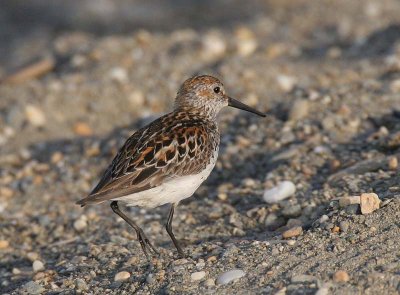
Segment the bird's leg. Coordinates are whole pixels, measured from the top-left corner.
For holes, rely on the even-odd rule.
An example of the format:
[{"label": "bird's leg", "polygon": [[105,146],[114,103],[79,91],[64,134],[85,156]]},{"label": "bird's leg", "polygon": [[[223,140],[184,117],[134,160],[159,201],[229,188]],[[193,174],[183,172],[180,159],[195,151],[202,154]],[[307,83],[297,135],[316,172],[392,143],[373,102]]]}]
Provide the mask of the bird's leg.
[{"label": "bird's leg", "polygon": [[142,249],[147,259],[149,258],[147,253],[146,246],[148,247],[150,251],[152,251],[157,254],[158,254],[157,250],[155,249],[146,236],[141,228],[138,226],[120,210],[117,201],[113,201],[110,205],[114,213],[115,213],[123,219],[135,230]]},{"label": "bird's leg", "polygon": [[177,250],[180,257],[185,257],[185,255],[177,240],[176,239],[172,230],[172,221],[176,205],[175,203],[171,205],[171,208],[168,217],[166,225],[166,230],[174,244]]}]

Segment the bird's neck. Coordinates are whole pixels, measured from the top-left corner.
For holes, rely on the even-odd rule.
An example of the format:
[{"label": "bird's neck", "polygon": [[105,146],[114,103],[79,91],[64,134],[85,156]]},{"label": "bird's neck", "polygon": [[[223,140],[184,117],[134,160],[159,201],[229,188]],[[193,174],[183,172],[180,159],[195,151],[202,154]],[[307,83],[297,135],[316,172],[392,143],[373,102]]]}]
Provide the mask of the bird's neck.
[{"label": "bird's neck", "polygon": [[195,116],[199,117],[205,120],[214,121],[215,121],[218,114],[218,110],[206,105],[207,106],[198,106],[194,107],[190,106],[178,106],[175,110],[175,111],[180,112],[191,114]]}]

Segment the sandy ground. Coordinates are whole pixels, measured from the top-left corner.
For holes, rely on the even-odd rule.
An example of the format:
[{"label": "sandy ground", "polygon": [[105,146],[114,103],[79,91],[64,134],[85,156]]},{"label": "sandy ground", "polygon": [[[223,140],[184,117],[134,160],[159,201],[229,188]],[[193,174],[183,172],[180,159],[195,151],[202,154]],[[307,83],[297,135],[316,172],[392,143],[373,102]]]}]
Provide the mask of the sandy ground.
[{"label": "sandy ground", "polygon": [[[252,1],[242,10],[238,0],[198,6],[179,4],[160,6],[157,0],[142,6],[136,1],[116,1],[101,1],[102,5],[114,13],[114,20],[106,18],[87,1],[77,9],[75,0],[61,15],[58,8],[39,0],[43,18],[26,18],[26,23],[20,21],[18,1],[7,6],[0,15],[1,35],[9,41],[1,43],[0,90],[0,288],[2,294],[87,294],[326,294],[398,294],[400,290],[400,183],[398,163],[400,152],[400,2],[393,1]],[[181,82],[198,72],[221,77],[229,94],[269,113],[265,119],[231,109],[221,112],[219,119],[222,136],[220,158],[210,177],[194,196],[179,205],[174,221],[175,234],[185,247],[188,258],[179,260],[164,228],[168,207],[146,210],[138,208],[123,208],[143,229],[162,254],[149,263],[142,253],[134,232],[104,204],[80,208],[73,203],[89,192],[120,146],[133,131],[172,108],[173,99]],[[339,198],[375,192],[381,200],[380,208],[369,214],[361,214],[359,205],[339,206]],[[263,192],[278,185],[282,180],[295,183],[296,193],[275,205],[263,201]],[[11,76],[12,69],[29,61],[43,66],[32,75],[24,66]],[[236,268],[242,277],[228,283],[223,282],[221,275]],[[23,13],[36,10],[24,7]]]}]

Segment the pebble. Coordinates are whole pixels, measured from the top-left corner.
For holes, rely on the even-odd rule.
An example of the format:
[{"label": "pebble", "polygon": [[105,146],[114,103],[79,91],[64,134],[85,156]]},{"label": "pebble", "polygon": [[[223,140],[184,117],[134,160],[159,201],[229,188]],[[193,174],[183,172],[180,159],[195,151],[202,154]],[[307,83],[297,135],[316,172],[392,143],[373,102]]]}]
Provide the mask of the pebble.
[{"label": "pebble", "polygon": [[329,220],[329,217],[328,216],[324,214],[325,215],[322,215],[319,219],[319,223],[321,223],[321,224]]},{"label": "pebble", "polygon": [[336,282],[347,282],[351,279],[350,278],[347,272],[342,270],[337,271],[334,275],[333,278],[333,280]]},{"label": "pebble", "polygon": [[265,191],[263,197],[264,201],[268,203],[277,203],[291,196],[295,193],[296,189],[296,188],[293,182],[289,181],[282,181],[275,187],[271,189]]},{"label": "pebble", "polygon": [[21,274],[21,270],[17,268],[14,267],[12,270],[12,272],[14,275],[18,275]]},{"label": "pebble", "polygon": [[119,67],[115,67],[109,71],[109,76],[111,79],[120,83],[124,83],[128,81],[128,75],[127,71],[123,68]]},{"label": "pebble", "polygon": [[300,216],[302,211],[301,206],[298,204],[294,205],[290,205],[286,207],[282,210],[282,215],[285,217],[290,218],[294,218]]},{"label": "pebble", "polygon": [[128,97],[128,100],[133,107],[141,106],[144,105],[145,101],[145,97],[142,91],[138,90],[134,90]]},{"label": "pebble", "polygon": [[62,153],[57,151],[58,152],[53,153],[51,157],[51,161],[54,165],[55,164],[61,161],[63,158],[64,157]]},{"label": "pebble", "polygon": [[371,213],[379,208],[381,202],[377,194],[373,193],[363,193],[360,198],[361,202],[361,213],[364,214],[362,215]]},{"label": "pebble", "polygon": [[82,122],[78,122],[73,126],[73,130],[75,134],[82,136],[90,136],[94,133],[93,132],[91,128],[87,123]]},{"label": "pebble", "polygon": [[224,285],[236,280],[244,276],[245,276],[245,274],[243,270],[238,269],[234,269],[226,272],[222,274],[218,277],[216,282],[220,285]]},{"label": "pebble", "polygon": [[39,258],[39,257],[38,253],[34,252],[28,252],[27,255],[26,255],[28,259],[32,262],[33,262]]},{"label": "pebble", "polygon": [[301,99],[297,99],[293,104],[289,112],[289,113],[288,117],[290,121],[296,121],[300,120],[304,118],[308,115],[309,111],[309,103],[307,100]]},{"label": "pebble", "polygon": [[83,291],[87,291],[89,289],[87,284],[83,279],[77,278],[75,281],[75,285],[77,290]]},{"label": "pebble", "polygon": [[214,286],[215,284],[215,280],[211,278],[207,279],[204,283],[205,285],[211,287],[209,286]]},{"label": "pebble", "polygon": [[288,220],[286,225],[289,229],[290,228],[297,226],[302,226],[303,224],[303,222],[299,219],[294,219],[292,218]]},{"label": "pebble", "polygon": [[397,157],[393,156],[392,158],[391,156],[388,160],[388,166],[390,170],[396,170],[398,167],[398,161]]},{"label": "pebble", "polygon": [[285,220],[283,217],[279,217],[274,213],[269,213],[265,219],[265,225],[269,231],[270,230],[273,231],[279,228],[280,227],[285,225]]},{"label": "pebble", "polygon": [[302,275],[298,275],[292,276],[291,281],[293,283],[311,282],[314,282],[318,280],[317,277],[310,275],[300,274]]},{"label": "pebble", "polygon": [[80,217],[79,219],[75,221],[73,225],[76,231],[81,232],[86,228],[87,224],[86,218]]},{"label": "pebble", "polygon": [[237,29],[235,33],[237,41],[237,50],[239,55],[244,56],[248,56],[252,54],[257,48],[258,44],[253,32],[247,28],[242,27],[242,28]]},{"label": "pebble", "polygon": [[277,79],[277,82],[281,89],[286,92],[290,92],[293,89],[297,82],[297,79],[291,76],[285,75],[278,75],[276,79]]},{"label": "pebble", "polygon": [[131,276],[129,272],[125,271],[120,271],[122,272],[119,272],[115,275],[114,280],[114,281],[118,282],[128,280],[130,277]]},{"label": "pebble", "polygon": [[40,294],[44,292],[45,290],[41,285],[33,281],[30,281],[24,285],[24,288],[28,294]]},{"label": "pebble", "polygon": [[282,233],[282,237],[286,239],[294,237],[301,235],[303,231],[301,226],[298,226],[294,227],[285,231]]},{"label": "pebble", "polygon": [[331,283],[325,283],[323,284],[322,284],[320,288],[319,288],[315,294],[316,295],[327,295],[329,294],[329,290],[331,286]]},{"label": "pebble", "polygon": [[14,195],[14,191],[11,189],[7,187],[1,187],[0,190],[0,197],[9,198],[10,198]]},{"label": "pebble", "polygon": [[349,228],[350,225],[349,222],[345,221],[341,221],[339,224],[339,227],[342,232],[347,232]]},{"label": "pebble", "polygon": [[195,272],[191,274],[191,280],[194,281],[202,280],[205,276],[206,275],[205,271],[198,271],[200,272]]},{"label": "pebble", "polygon": [[226,49],[226,44],[223,39],[220,35],[214,32],[211,32],[206,34],[202,40],[203,51],[202,53],[204,58],[208,60],[211,59],[217,58],[221,56],[225,53]]},{"label": "pebble", "polygon": [[39,260],[35,260],[32,265],[33,270],[34,272],[38,272],[44,270],[45,268],[43,262]]},{"label": "pebble", "polygon": [[9,241],[5,240],[0,240],[0,249],[5,249],[9,247]]},{"label": "pebble", "polygon": [[360,196],[345,196],[347,197],[343,197],[339,198],[339,206],[342,208],[344,208],[350,205],[356,204],[360,204],[361,202]]},{"label": "pebble", "polygon": [[46,123],[46,118],[42,110],[39,108],[33,105],[28,104],[25,108],[25,115],[27,119],[30,124],[36,127],[41,127],[45,125]]},{"label": "pebble", "polygon": [[357,204],[353,204],[348,206],[345,208],[345,211],[346,213],[352,215],[361,213],[360,212],[360,206]]}]

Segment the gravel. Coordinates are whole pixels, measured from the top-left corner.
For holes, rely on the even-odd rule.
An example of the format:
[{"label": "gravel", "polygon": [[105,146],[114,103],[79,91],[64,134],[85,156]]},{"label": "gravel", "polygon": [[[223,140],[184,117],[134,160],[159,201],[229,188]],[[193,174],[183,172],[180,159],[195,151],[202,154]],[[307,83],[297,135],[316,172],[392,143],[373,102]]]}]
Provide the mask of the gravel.
[{"label": "gravel", "polygon": [[[400,212],[400,181],[398,161],[400,157],[400,54],[398,18],[400,3],[394,0],[369,1],[249,1],[244,5],[239,1],[214,1],[212,10],[208,4],[193,5],[194,1],[141,1],[122,0],[99,2],[66,1],[51,5],[45,0],[25,6],[18,1],[8,1],[0,18],[0,35],[6,39],[0,47],[0,290],[7,294],[35,293],[150,294],[358,294],[399,294]],[[265,119],[227,107],[218,118],[222,136],[219,159],[209,178],[190,199],[180,202],[173,220],[174,232],[189,257],[180,260],[164,226],[168,212],[167,206],[149,210],[121,207],[142,229],[161,254],[146,260],[134,231],[114,214],[107,203],[81,208],[74,203],[91,190],[126,138],[136,130],[172,108],[174,95],[183,80],[197,73],[211,74],[221,78],[229,95],[268,113]],[[218,278],[228,270],[241,270],[246,275],[227,284],[218,284]],[[363,214],[361,196],[366,193],[378,195],[380,202],[373,196],[371,213]],[[335,282],[335,272],[345,271],[351,280]],[[33,17],[21,23],[21,11]],[[340,200],[360,195],[355,202]],[[43,267],[33,268],[34,261],[40,261]]]}]

